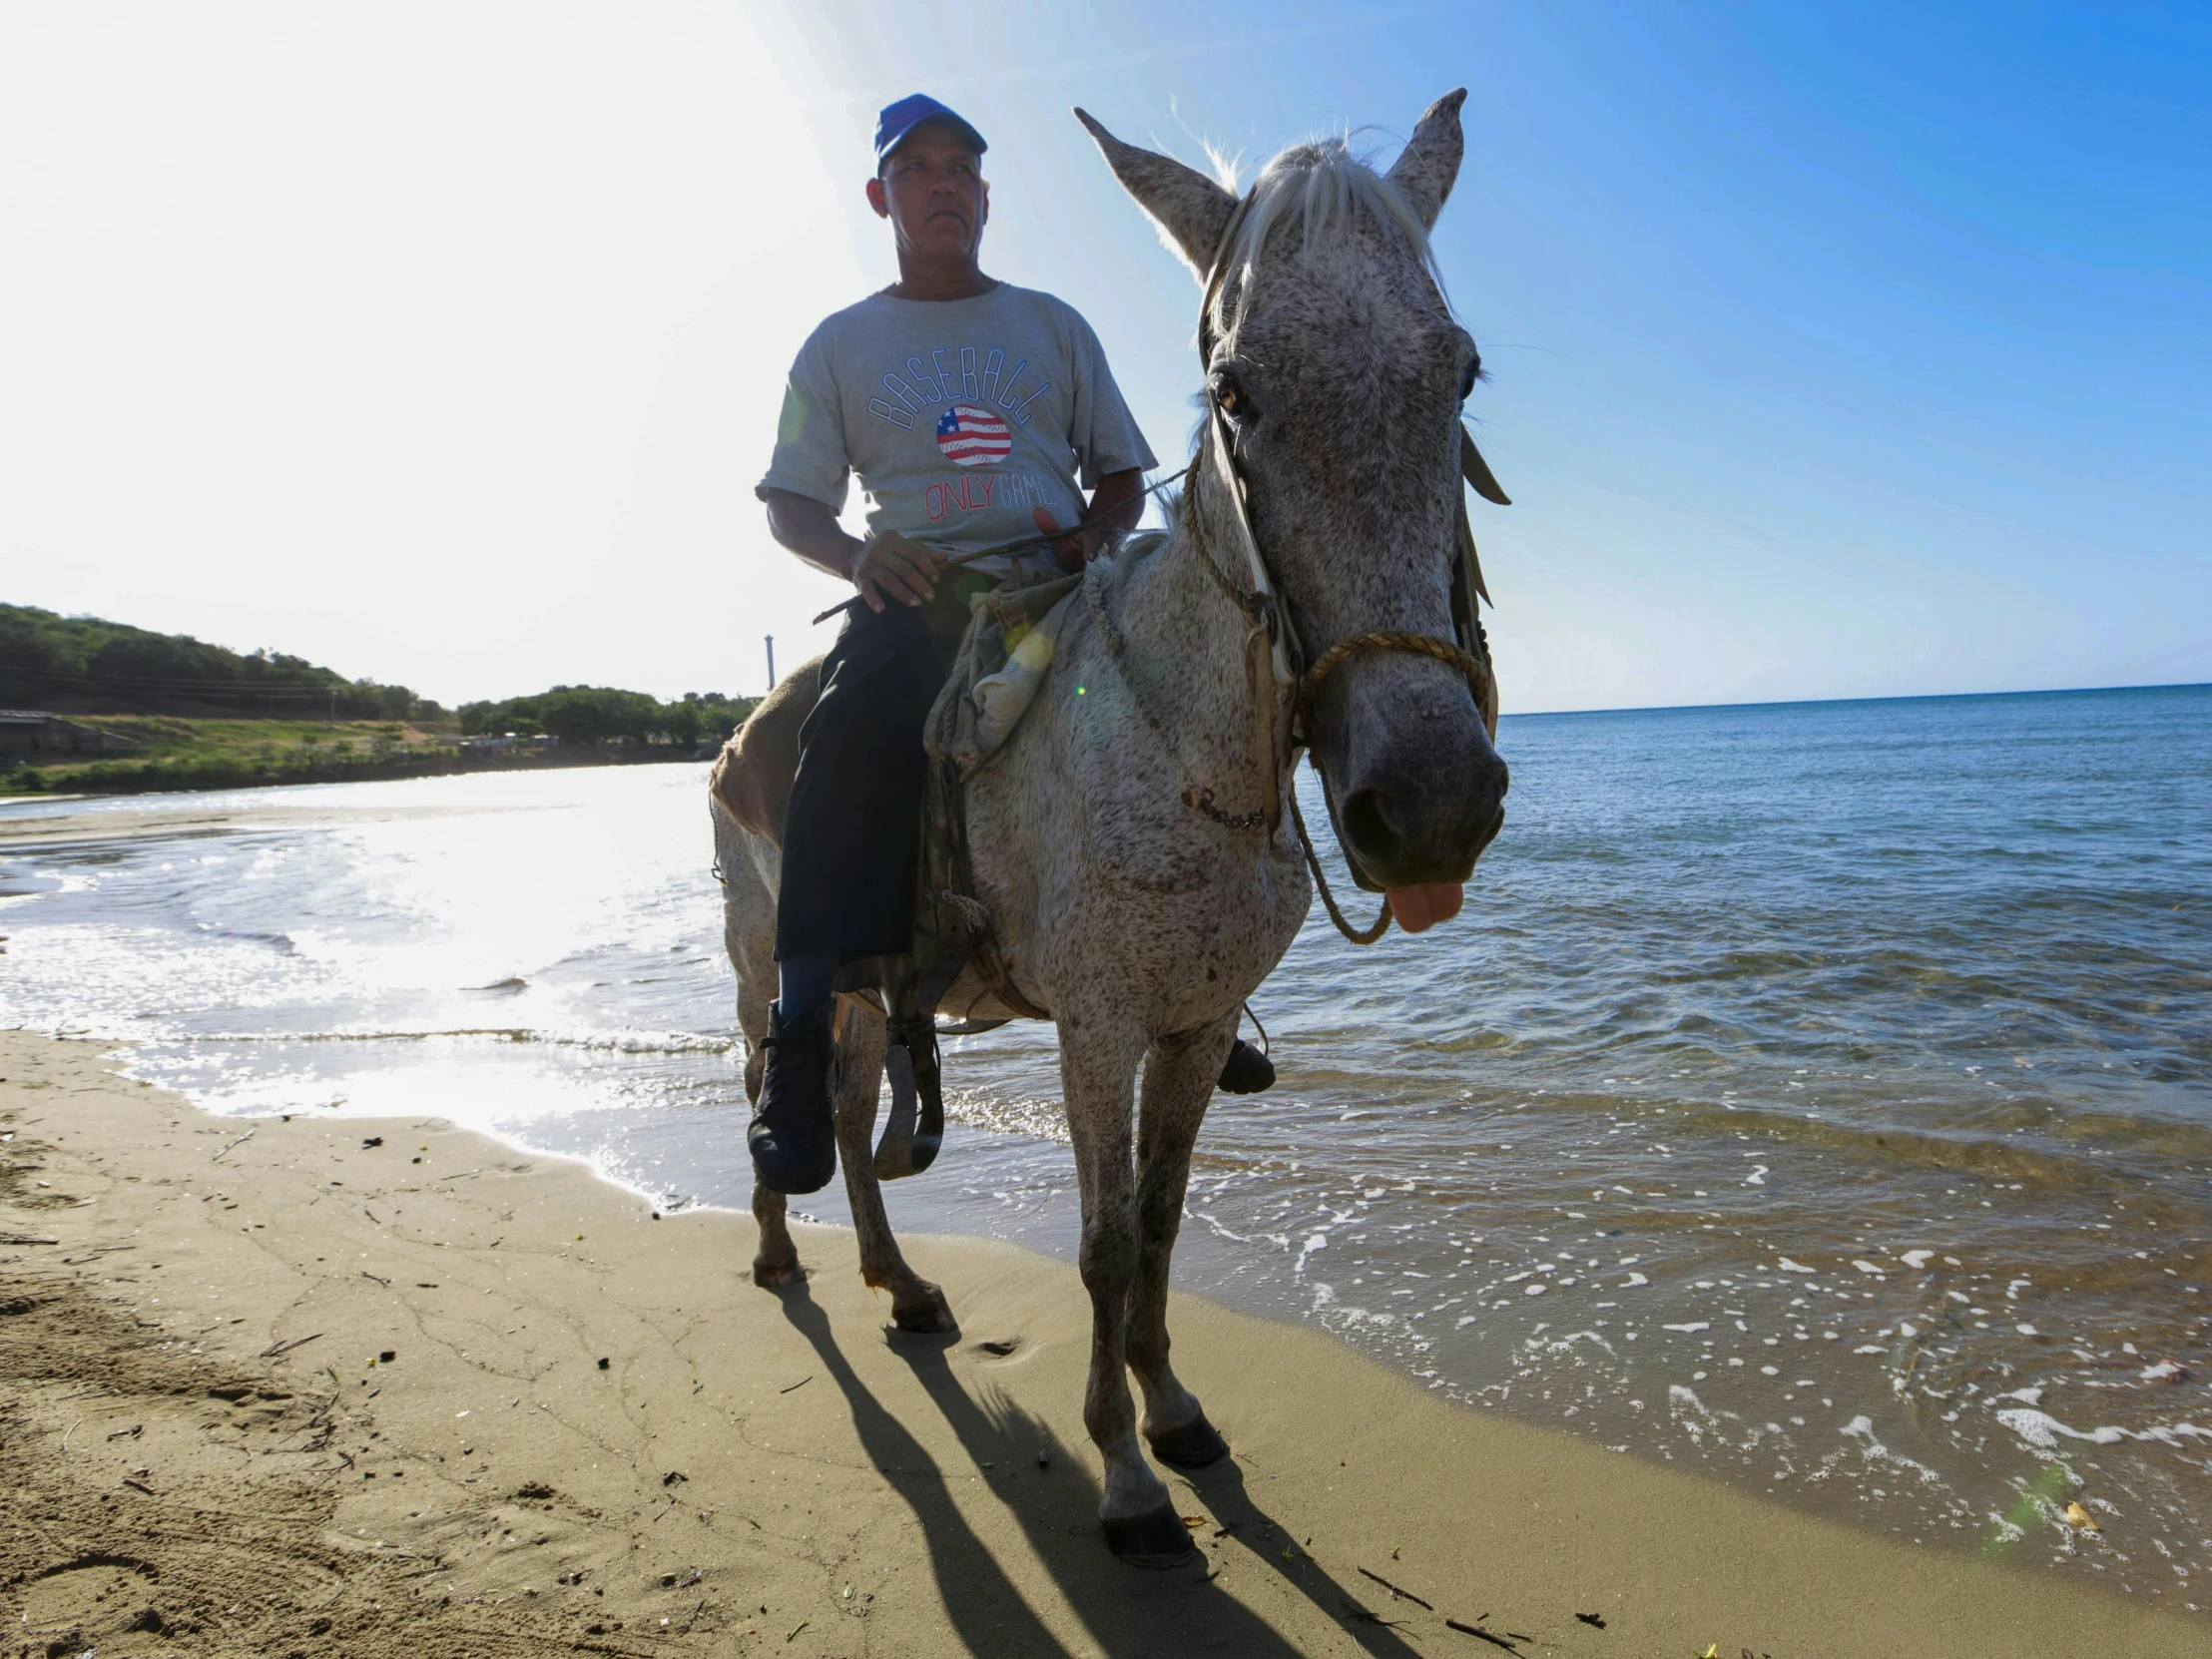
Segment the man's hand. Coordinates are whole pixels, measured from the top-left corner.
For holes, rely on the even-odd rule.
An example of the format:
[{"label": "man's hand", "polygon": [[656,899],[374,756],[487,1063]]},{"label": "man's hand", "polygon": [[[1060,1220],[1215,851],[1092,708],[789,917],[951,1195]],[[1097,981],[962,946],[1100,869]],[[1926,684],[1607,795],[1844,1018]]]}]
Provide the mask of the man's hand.
[{"label": "man's hand", "polygon": [[852,582],[872,611],[882,613],[886,596],[910,606],[928,601],[946,557],[891,532],[863,542],[841,531],[830,506],[793,492],[773,488],[765,491],[771,533],[778,542],[817,568]]},{"label": "man's hand", "polygon": [[[1142,472],[1134,468],[1103,476],[1091,498],[1085,518],[1105,521],[1060,537],[1051,544],[1056,563],[1066,572],[1075,573],[1100,551],[1110,535],[1134,529],[1142,513],[1144,490]],[[1033,509],[1033,521],[1042,534],[1056,535],[1060,527],[1047,509]]]},{"label": "man's hand", "polygon": [[884,612],[887,597],[912,607],[929,601],[947,557],[892,531],[868,539],[861,547],[849,575],[864,602],[876,613]]},{"label": "man's hand", "polygon": [[[1078,530],[1051,542],[1051,549],[1056,563],[1062,570],[1071,574],[1080,571],[1090,558],[1095,556],[1102,538],[1099,529]],[[1043,507],[1033,509],[1033,521],[1041,534],[1056,535],[1060,528],[1052,514]]]}]

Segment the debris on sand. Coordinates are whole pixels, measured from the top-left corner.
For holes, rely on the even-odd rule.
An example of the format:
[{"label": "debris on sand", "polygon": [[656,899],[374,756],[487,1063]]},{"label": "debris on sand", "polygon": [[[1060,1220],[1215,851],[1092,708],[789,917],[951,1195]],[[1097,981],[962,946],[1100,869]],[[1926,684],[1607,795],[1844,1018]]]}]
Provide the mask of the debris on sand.
[{"label": "debris on sand", "polygon": [[1394,1584],[1378,1574],[1364,1567],[1357,1567],[1359,1572],[1391,1592],[1396,1597],[1412,1602],[1426,1610],[1433,1612],[1433,1605],[1420,1597]]},{"label": "debris on sand", "polygon": [[[1514,1642],[1487,1630],[1478,1625],[1469,1625],[1447,1617],[1445,1623],[1447,1628],[1476,1637],[1485,1642],[1509,1652],[1518,1653]],[[1528,1640],[1525,1636],[1516,1640]]]}]

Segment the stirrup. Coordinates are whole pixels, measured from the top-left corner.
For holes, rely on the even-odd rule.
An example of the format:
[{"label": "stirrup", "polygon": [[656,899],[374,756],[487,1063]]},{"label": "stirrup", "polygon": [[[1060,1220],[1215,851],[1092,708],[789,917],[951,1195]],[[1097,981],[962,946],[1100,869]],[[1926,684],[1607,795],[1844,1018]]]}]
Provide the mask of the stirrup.
[{"label": "stirrup", "polygon": [[891,1086],[891,1110],[873,1157],[873,1171],[881,1182],[925,1172],[941,1149],[944,1129],[940,1068],[933,1022],[895,1021],[885,1053],[885,1071]]}]

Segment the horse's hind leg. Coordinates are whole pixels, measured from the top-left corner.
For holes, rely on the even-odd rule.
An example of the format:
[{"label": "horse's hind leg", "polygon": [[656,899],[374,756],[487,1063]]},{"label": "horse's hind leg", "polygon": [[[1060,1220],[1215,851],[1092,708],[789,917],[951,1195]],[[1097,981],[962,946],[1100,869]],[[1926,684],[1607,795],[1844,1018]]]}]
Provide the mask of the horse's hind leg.
[{"label": "horse's hind leg", "polygon": [[796,1245],[789,1232],[786,1216],[787,1202],[785,1196],[757,1181],[753,1195],[752,1210],[760,1231],[760,1243],[752,1265],[752,1276],[757,1286],[774,1287],[796,1282],[802,1276]]},{"label": "horse's hind leg", "polygon": [[958,1328],[941,1289],[916,1275],[904,1261],[889,1224],[873,1167],[872,1142],[886,1046],[886,1022],[872,1008],[849,1000],[842,1005],[842,1029],[839,1041],[840,1079],[836,1110],[836,1140],[858,1243],[863,1283],[891,1293],[893,1321],[900,1330],[919,1333],[953,1333]]},{"label": "horse's hind leg", "polygon": [[[798,1251],[788,1229],[786,1197],[756,1180],[751,1207],[759,1229],[759,1245],[752,1266],[753,1282],[765,1288],[797,1282],[801,1272]],[[757,1101],[765,1052],[760,1043],[766,1032],[768,995],[762,994],[758,1034],[752,1025],[745,1025],[748,1044],[747,1089],[749,1099]],[[749,987],[742,975],[739,990],[741,1023],[745,1022]]]},{"label": "horse's hind leg", "polygon": [[[747,1050],[744,1078],[747,1100],[757,1102],[762,1085],[771,1005],[779,984],[774,952],[776,890],[781,859],[775,846],[737,824],[719,802],[710,801],[716,847],[716,869],[723,883],[726,950],[736,975],[736,1015]],[[799,1258],[787,1226],[785,1196],[756,1183],[752,1205],[761,1238],[751,1269],[756,1285],[771,1287],[795,1282],[800,1274]]]},{"label": "horse's hind leg", "polygon": [[1166,1310],[1171,1258],[1184,1205],[1191,1154],[1201,1122],[1235,1035],[1235,1014],[1213,1025],[1159,1041],[1151,1050],[1145,1063],[1137,1153],[1138,1267],[1129,1302],[1128,1361],[1146,1399],[1142,1430],[1156,1457],[1171,1464],[1195,1468],[1215,1461],[1230,1449],[1170,1368]]}]

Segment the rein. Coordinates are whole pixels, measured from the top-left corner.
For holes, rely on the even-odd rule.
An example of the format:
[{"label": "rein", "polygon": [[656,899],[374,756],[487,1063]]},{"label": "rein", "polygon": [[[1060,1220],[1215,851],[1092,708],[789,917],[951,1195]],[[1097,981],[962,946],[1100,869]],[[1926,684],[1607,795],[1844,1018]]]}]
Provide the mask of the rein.
[{"label": "rein", "polygon": [[[1192,477],[1197,463],[1195,458],[1191,468],[1165,476],[1140,492],[1086,518],[1070,528],[1037,534],[947,559],[941,569],[947,571],[995,558],[1018,559],[1025,554],[1049,548],[1058,542],[1098,527],[1110,527],[1110,521],[1125,513],[1133,502],[1141,502]],[[854,611],[863,602],[857,595],[813,617],[813,624],[818,625],[838,614]]]},{"label": "rein", "polygon": [[[1303,655],[1286,601],[1279,593],[1251,525],[1245,481],[1236,467],[1234,442],[1219,403],[1208,387],[1208,431],[1189,472],[1192,488],[1185,494],[1186,520],[1199,561],[1215,583],[1251,620],[1245,649],[1255,707],[1268,730],[1262,749],[1271,764],[1264,814],[1227,815],[1213,806],[1212,791],[1183,791],[1185,805],[1233,829],[1267,827],[1271,836],[1279,824],[1286,761],[1295,766],[1295,751],[1305,748],[1318,774],[1320,763],[1311,751],[1314,701],[1331,673],[1356,655],[1378,652],[1419,653],[1458,670],[1466,679],[1478,711],[1494,740],[1498,707],[1496,685],[1477,611],[1478,598],[1487,599],[1463,496],[1458,499],[1453,604],[1457,643],[1401,630],[1371,630],[1336,645],[1300,672]],[[1249,563],[1253,587],[1240,590],[1208,550],[1195,502],[1196,485],[1209,453]],[[1334,926],[1353,944],[1373,944],[1387,930],[1391,914],[1386,897],[1377,920],[1364,930],[1353,927],[1336,901],[1293,788],[1289,792],[1292,817],[1304,855]],[[1227,276],[1228,254],[1256,196],[1243,197],[1225,227],[1204,293],[1198,327],[1202,369],[1209,372],[1216,342],[1215,316]],[[1498,505],[1511,504],[1462,425],[1461,475],[1479,494]],[[1276,685],[1262,692],[1259,644],[1264,635]],[[1277,733],[1276,705],[1286,692],[1291,700],[1290,718]]]}]

